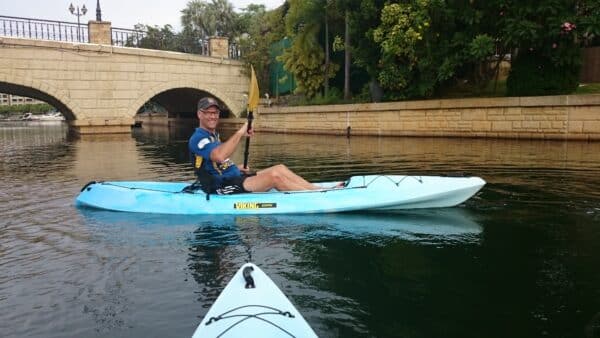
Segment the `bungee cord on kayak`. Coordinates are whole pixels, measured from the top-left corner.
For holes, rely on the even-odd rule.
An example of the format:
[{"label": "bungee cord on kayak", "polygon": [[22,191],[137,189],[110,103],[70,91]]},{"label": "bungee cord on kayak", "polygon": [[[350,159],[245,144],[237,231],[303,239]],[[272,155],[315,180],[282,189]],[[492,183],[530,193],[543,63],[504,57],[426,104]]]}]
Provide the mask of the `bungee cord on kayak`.
[{"label": "bungee cord on kayak", "polygon": [[252,263],[245,263],[238,270],[222,291],[197,327],[192,338],[219,337],[248,337],[256,334],[261,337],[294,337],[317,338],[316,334],[302,315],[279,288],[259,267]]},{"label": "bungee cord on kayak", "polygon": [[[364,184],[363,187],[367,187],[372,184],[372,183],[378,179],[383,177],[388,179],[389,180],[397,186],[399,186],[401,182],[408,178],[410,178],[414,179],[420,183],[423,183],[422,176],[403,176],[400,180],[396,181],[391,177],[388,175],[377,175],[371,179],[369,183]],[[364,176],[363,179],[367,179]]]},{"label": "bungee cord on kayak", "polygon": [[[195,182],[187,186],[183,189],[179,191],[174,191],[161,189],[142,187],[136,187],[128,186],[111,182],[96,181],[92,181],[82,188],[82,191],[90,185],[93,184],[98,184],[109,185],[126,189],[135,190],[142,190],[159,192],[170,193],[194,193],[201,189],[197,182]],[[351,187],[354,188],[363,188],[367,187],[380,178],[385,178],[391,181],[394,185],[399,186],[401,182],[406,179],[411,178],[416,180],[420,183],[423,183],[422,176],[402,176],[402,178],[396,181],[389,175],[378,175],[374,177],[368,182],[362,185]],[[332,186],[334,187],[323,187],[322,191],[344,189],[350,189],[345,187]],[[363,177],[363,180],[366,180],[366,177]],[[290,191],[284,193],[291,193]],[[300,192],[305,192],[303,191],[297,191]],[[291,192],[294,193],[296,192],[294,191]]]},{"label": "bungee cord on kayak", "polygon": [[[290,318],[296,318],[288,311],[282,311],[278,309],[268,306],[260,305],[244,305],[227,311],[216,317],[211,317],[205,325],[209,325],[223,319],[228,319],[238,317],[244,317],[244,318],[234,323],[221,332],[217,337],[220,337],[228,331],[237,325],[247,320],[254,318],[265,322],[275,327],[284,332],[291,337],[295,337],[294,335],[278,325],[266,319],[259,317],[265,315],[279,315]],[[272,312],[263,312],[251,314],[239,314],[226,316],[226,314],[236,311],[243,308],[248,308],[251,307],[255,307],[269,309],[274,311]]]}]

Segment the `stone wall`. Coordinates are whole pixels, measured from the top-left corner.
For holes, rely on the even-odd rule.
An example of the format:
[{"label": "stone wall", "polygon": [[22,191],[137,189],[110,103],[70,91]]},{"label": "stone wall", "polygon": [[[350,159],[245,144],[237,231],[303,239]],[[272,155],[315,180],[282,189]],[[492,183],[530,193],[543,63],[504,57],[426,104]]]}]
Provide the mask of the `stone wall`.
[{"label": "stone wall", "polygon": [[295,133],[337,134],[345,135],[349,126],[353,135],[415,136],[470,137],[600,140],[600,95],[573,95],[567,96],[522,97],[414,101],[341,105],[286,107],[260,107],[256,122],[261,131]]},{"label": "stone wall", "polygon": [[89,39],[92,44],[112,45],[111,22],[101,21],[89,21],[88,24]]},{"label": "stone wall", "polygon": [[228,39],[224,37],[210,37],[209,42],[210,56],[215,57],[229,58],[229,48]]}]

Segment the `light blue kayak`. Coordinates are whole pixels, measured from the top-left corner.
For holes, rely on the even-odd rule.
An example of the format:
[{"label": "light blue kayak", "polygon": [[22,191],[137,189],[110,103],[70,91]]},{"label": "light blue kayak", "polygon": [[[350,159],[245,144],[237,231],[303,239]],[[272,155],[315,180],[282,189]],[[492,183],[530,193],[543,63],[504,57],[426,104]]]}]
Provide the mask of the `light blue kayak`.
[{"label": "light blue kayak", "polygon": [[76,200],[76,205],[115,211],[188,215],[211,214],[281,214],[328,213],[371,210],[371,211],[453,207],[469,199],[485,185],[485,181],[478,177],[412,176],[390,175],[368,175],[364,176],[353,176],[346,181],[344,187],[337,187],[339,182],[328,182],[316,183],[322,190],[285,192],[275,191],[226,195],[207,195],[202,191],[185,192],[184,188],[190,183],[182,182],[149,182],[135,181],[91,182],[83,188]]},{"label": "light blue kayak", "polygon": [[246,263],[240,268],[215,301],[193,334],[193,338],[230,337],[247,337],[251,336],[268,338],[273,337],[318,337],[300,313],[276,285],[262,270],[252,263]]}]

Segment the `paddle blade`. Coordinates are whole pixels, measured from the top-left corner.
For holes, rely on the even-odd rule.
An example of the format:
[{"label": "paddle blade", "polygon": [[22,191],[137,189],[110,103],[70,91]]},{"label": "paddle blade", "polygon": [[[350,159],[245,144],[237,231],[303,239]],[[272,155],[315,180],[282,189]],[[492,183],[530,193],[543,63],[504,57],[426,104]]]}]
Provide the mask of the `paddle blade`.
[{"label": "paddle blade", "polygon": [[256,77],[255,72],[252,66],[251,67],[251,78],[249,86],[248,101],[248,111],[250,112],[255,111],[258,105],[259,101],[259,90],[258,83]]}]

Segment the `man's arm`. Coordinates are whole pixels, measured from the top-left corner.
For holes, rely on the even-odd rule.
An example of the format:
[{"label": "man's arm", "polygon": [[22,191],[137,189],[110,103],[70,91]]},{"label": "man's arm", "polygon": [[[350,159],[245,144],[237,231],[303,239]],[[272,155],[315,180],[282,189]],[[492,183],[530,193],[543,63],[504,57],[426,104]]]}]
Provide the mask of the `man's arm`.
[{"label": "man's arm", "polygon": [[[246,135],[247,121],[242,127],[231,136],[227,140],[211,151],[210,156],[211,161],[214,161],[218,163],[222,162],[229,158],[232,155],[240,141],[243,136]],[[253,133],[249,133],[250,136]]]}]

